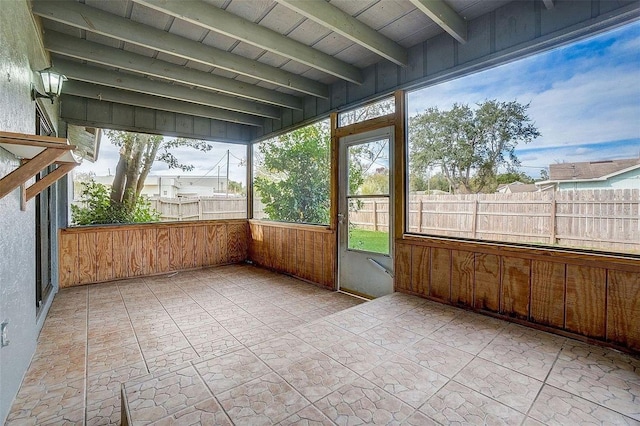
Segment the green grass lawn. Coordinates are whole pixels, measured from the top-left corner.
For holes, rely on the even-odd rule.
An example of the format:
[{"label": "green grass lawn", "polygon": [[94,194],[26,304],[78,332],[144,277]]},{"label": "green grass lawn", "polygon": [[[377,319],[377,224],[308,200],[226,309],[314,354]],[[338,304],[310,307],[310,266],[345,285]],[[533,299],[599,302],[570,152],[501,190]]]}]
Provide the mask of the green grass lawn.
[{"label": "green grass lawn", "polygon": [[389,236],[387,232],[376,231],[356,229],[349,230],[349,249],[351,249],[388,254],[389,252]]}]

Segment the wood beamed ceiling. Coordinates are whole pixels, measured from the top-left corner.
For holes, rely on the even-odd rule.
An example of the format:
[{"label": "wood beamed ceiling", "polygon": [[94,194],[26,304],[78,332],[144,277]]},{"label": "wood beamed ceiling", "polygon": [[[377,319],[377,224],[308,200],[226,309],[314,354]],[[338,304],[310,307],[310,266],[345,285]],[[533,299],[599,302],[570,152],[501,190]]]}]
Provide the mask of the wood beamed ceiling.
[{"label": "wood beamed ceiling", "polygon": [[404,67],[409,63],[409,48],[445,31],[460,43],[465,43],[467,35],[467,21],[500,7],[509,1],[413,0],[386,1],[382,0],[255,0],[111,0],[32,0],[32,10],[43,22],[45,47],[51,54],[53,67],[70,78],[63,88],[63,95],[98,100],[184,114],[254,127],[261,127],[266,119],[280,119],[287,110],[302,111],[306,96],[324,99],[330,97],[330,85],[338,81],[362,84],[363,69],[383,60]]}]

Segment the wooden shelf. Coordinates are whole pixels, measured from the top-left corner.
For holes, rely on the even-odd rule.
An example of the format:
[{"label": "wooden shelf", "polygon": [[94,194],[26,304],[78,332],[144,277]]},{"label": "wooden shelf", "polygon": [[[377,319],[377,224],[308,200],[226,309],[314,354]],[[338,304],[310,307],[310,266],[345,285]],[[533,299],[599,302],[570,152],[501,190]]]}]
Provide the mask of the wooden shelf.
[{"label": "wooden shelf", "polygon": [[[68,139],[44,136],[5,132],[0,132],[0,146],[22,160],[21,166],[0,179],[0,199],[17,188],[21,188],[22,207],[29,200],[45,189],[72,170],[76,166],[81,163],[81,157],[74,153],[75,146],[69,144]],[[39,172],[53,164],[57,164],[56,168],[43,178],[25,189],[25,183]]]}]

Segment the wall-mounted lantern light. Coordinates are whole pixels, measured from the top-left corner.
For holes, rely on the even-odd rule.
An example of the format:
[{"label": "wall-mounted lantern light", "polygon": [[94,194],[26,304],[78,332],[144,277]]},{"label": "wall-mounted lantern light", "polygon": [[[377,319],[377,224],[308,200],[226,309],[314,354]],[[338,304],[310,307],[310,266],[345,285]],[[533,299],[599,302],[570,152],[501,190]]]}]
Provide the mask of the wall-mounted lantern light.
[{"label": "wall-mounted lantern light", "polygon": [[35,86],[32,85],[31,96],[34,101],[38,98],[45,98],[50,99],[53,104],[54,98],[60,95],[62,88],[63,82],[67,80],[65,76],[54,71],[49,68],[38,72],[42,80],[45,95],[36,90]]}]

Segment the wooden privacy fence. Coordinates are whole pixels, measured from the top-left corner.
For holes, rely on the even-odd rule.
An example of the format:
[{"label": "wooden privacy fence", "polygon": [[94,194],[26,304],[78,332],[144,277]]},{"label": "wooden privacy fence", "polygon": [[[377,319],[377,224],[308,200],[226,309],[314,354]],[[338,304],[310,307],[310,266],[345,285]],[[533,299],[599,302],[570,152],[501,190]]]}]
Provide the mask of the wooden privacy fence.
[{"label": "wooden privacy fence", "polygon": [[239,219],[247,217],[247,201],[246,197],[221,198],[222,197],[200,197],[196,198],[150,198],[151,206],[160,213],[161,221],[179,221],[202,220],[229,219]]},{"label": "wooden privacy fence", "polygon": [[[501,194],[421,195],[410,195],[408,211],[408,232],[498,241],[546,244],[561,246],[630,252],[640,252],[640,189],[604,189],[600,190],[587,190]],[[363,200],[358,212],[350,212],[350,221],[365,229],[388,230],[388,203],[384,200]]]}]

